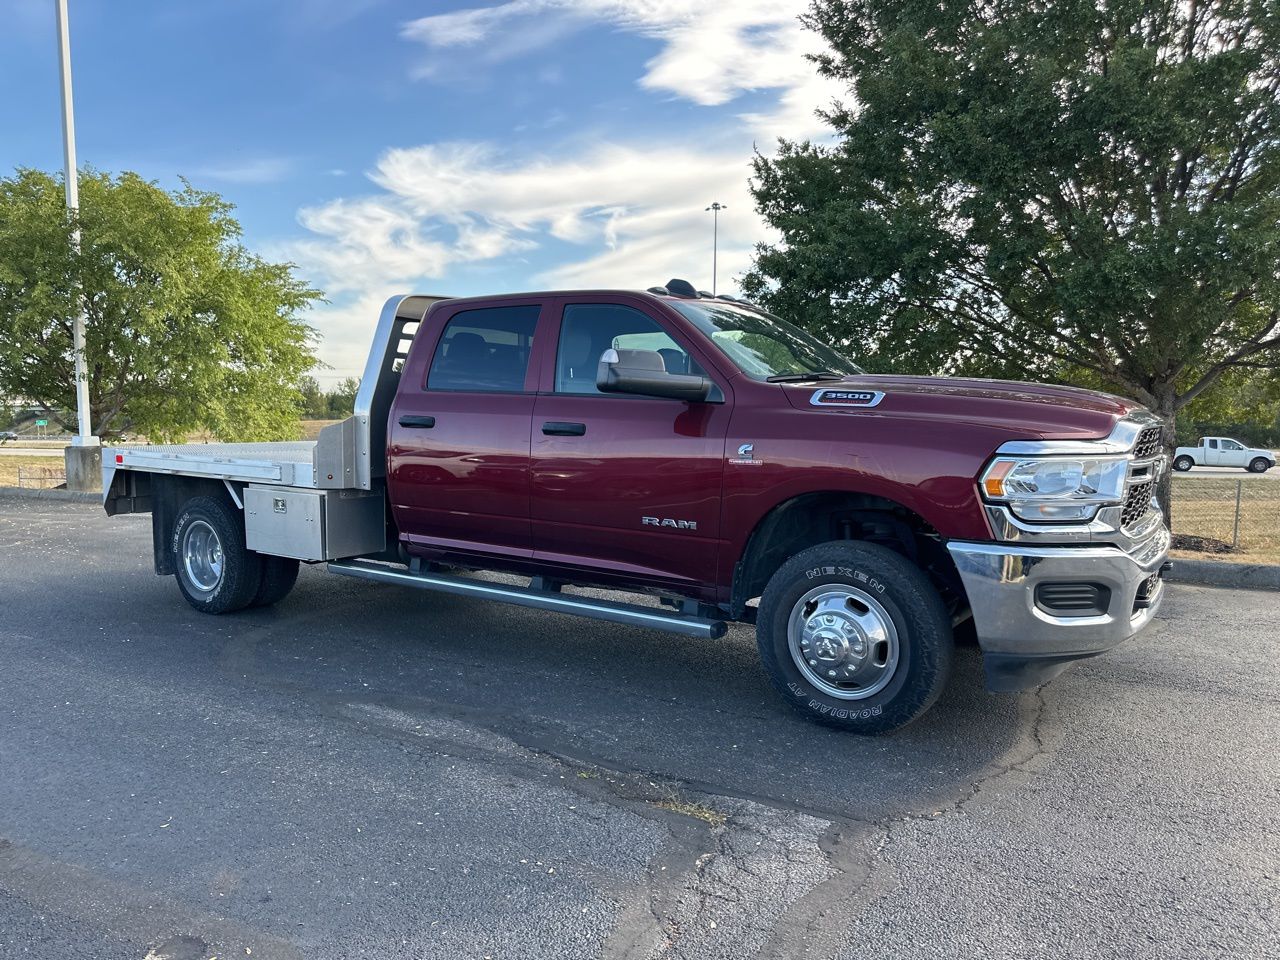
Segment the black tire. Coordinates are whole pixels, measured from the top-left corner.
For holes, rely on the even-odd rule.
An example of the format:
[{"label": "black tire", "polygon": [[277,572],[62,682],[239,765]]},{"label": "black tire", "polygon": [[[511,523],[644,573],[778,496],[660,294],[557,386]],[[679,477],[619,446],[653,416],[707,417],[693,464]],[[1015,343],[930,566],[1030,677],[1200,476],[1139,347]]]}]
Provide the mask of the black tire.
[{"label": "black tire", "polygon": [[[815,722],[862,734],[877,734],[899,729],[922,715],[937,700],[950,674],[954,646],[951,621],[940,596],[922,571],[902,556],[881,546],[853,541],[823,543],[795,555],[772,576],[762,595],[757,621],[757,643],[765,670],[774,686],[797,711]],[[859,699],[847,699],[824,692],[804,672],[791,651],[787,627],[793,615],[804,616],[801,600],[823,585],[845,586],[879,604],[879,612],[855,597],[851,601],[857,609],[865,608],[878,618],[886,613],[896,633],[896,666],[879,670],[883,688],[875,690],[876,682],[867,683]]]},{"label": "black tire", "polygon": [[1183,472],[1189,471],[1194,465],[1194,459],[1186,455],[1181,455],[1174,460],[1173,467],[1176,471]]},{"label": "black tire", "polygon": [[1250,463],[1248,468],[1249,472],[1258,473],[1264,473],[1269,469],[1271,465],[1269,461],[1262,457],[1257,457]]},{"label": "black tire", "polygon": [[[241,610],[253,602],[262,581],[262,556],[246,549],[242,517],[232,505],[216,497],[202,496],[187,501],[178,512],[170,541],[179,589],[192,607],[204,613],[219,614]],[[187,546],[209,561],[204,565],[197,559],[189,564],[186,558]],[[210,532],[216,537],[217,545],[212,550],[206,549]],[[205,580],[198,579],[203,572]]]},{"label": "black tire", "polygon": [[272,606],[287,596],[295,585],[299,572],[300,562],[296,559],[261,555],[262,574],[257,592],[250,606],[263,607]]}]

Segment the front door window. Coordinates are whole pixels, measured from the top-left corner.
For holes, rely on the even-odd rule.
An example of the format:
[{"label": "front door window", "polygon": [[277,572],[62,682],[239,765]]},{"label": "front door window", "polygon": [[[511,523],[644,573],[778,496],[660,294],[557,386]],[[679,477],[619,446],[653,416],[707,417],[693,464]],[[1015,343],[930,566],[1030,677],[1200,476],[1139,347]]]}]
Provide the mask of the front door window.
[{"label": "front door window", "polygon": [[557,355],[555,389],[557,393],[597,395],[596,378],[601,354],[610,349],[629,352],[644,352],[656,355],[668,374],[705,375],[703,370],[689,354],[651,318],[635,308],[620,304],[570,304],[565,306]]}]

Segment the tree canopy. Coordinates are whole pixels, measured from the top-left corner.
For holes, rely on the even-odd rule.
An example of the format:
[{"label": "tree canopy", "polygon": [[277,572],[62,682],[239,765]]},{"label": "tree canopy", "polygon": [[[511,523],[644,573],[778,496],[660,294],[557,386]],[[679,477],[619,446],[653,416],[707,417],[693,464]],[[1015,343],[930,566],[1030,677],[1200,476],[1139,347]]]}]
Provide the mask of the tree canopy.
[{"label": "tree canopy", "polygon": [[[74,218],[66,212],[61,178],[25,168],[0,181],[0,392],[42,404],[51,419],[75,430],[75,385],[72,346],[72,320],[83,304],[92,430],[108,439],[127,431],[167,439],[203,427],[228,440],[279,439],[295,432],[300,397],[296,384],[315,363],[313,332],[299,315],[321,295],[293,275],[291,265],[266,262],[245,249],[232,206],[217,195],[187,186],[171,192],[134,174],[80,173],[80,214]],[[81,251],[73,250],[72,230],[81,228]]]},{"label": "tree canopy", "polygon": [[761,247],[744,287],[772,308],[846,348],[869,368],[1089,382],[1145,403],[1171,424],[1179,411],[1228,373],[1254,376],[1280,366],[1280,7],[1263,0],[816,0],[805,22],[828,40],[832,52],[815,60],[820,73],[847,82],[848,100],[824,113],[836,136],[830,144],[783,142],[776,158],[756,157],[753,189],[759,209],[781,239]]}]

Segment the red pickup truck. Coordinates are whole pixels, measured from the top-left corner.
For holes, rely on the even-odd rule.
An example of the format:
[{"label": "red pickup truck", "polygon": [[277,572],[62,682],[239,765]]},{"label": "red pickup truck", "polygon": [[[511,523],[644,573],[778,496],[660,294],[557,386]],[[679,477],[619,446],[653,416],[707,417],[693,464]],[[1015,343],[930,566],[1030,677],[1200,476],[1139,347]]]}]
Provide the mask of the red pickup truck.
[{"label": "red pickup truck", "polygon": [[[327,562],[330,572],[707,637],[721,636],[728,622],[753,623],[764,668],[783,698],[811,719],[870,734],[900,727],[929,709],[948,680],[956,626],[972,618],[991,690],[1037,686],[1077,659],[1100,654],[1143,628],[1159,607],[1170,536],[1152,494],[1165,463],[1160,421],[1130,401],[1081,389],[1010,382],[866,374],[829,345],[755,306],[674,281],[645,291],[572,291],[469,298],[395,297],[383,309],[352,419],[326,428],[315,443],[167,446],[108,450],[104,459],[104,502],[109,513],[151,511],[155,565],[197,609],[217,614],[277,602],[289,592],[301,562]],[[654,595],[660,604],[603,599],[583,586]],[[518,586],[490,571],[530,578]]]}]

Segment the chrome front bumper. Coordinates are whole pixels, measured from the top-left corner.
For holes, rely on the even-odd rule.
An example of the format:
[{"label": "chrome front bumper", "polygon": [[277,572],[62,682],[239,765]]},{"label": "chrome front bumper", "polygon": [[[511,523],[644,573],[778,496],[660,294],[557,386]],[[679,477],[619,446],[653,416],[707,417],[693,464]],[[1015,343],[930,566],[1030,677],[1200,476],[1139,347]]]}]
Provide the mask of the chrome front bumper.
[{"label": "chrome front bumper", "polygon": [[[952,541],[948,546],[967,593],[986,667],[988,689],[1019,690],[1040,684],[1076,660],[1103,653],[1140,631],[1155,616],[1163,598],[1162,576],[1170,543],[1169,533],[1162,520],[1149,535],[1126,551],[1111,545],[1028,546],[1018,543]],[[1096,583],[1110,591],[1105,610],[1082,616],[1056,616],[1037,603],[1037,585]]]}]

